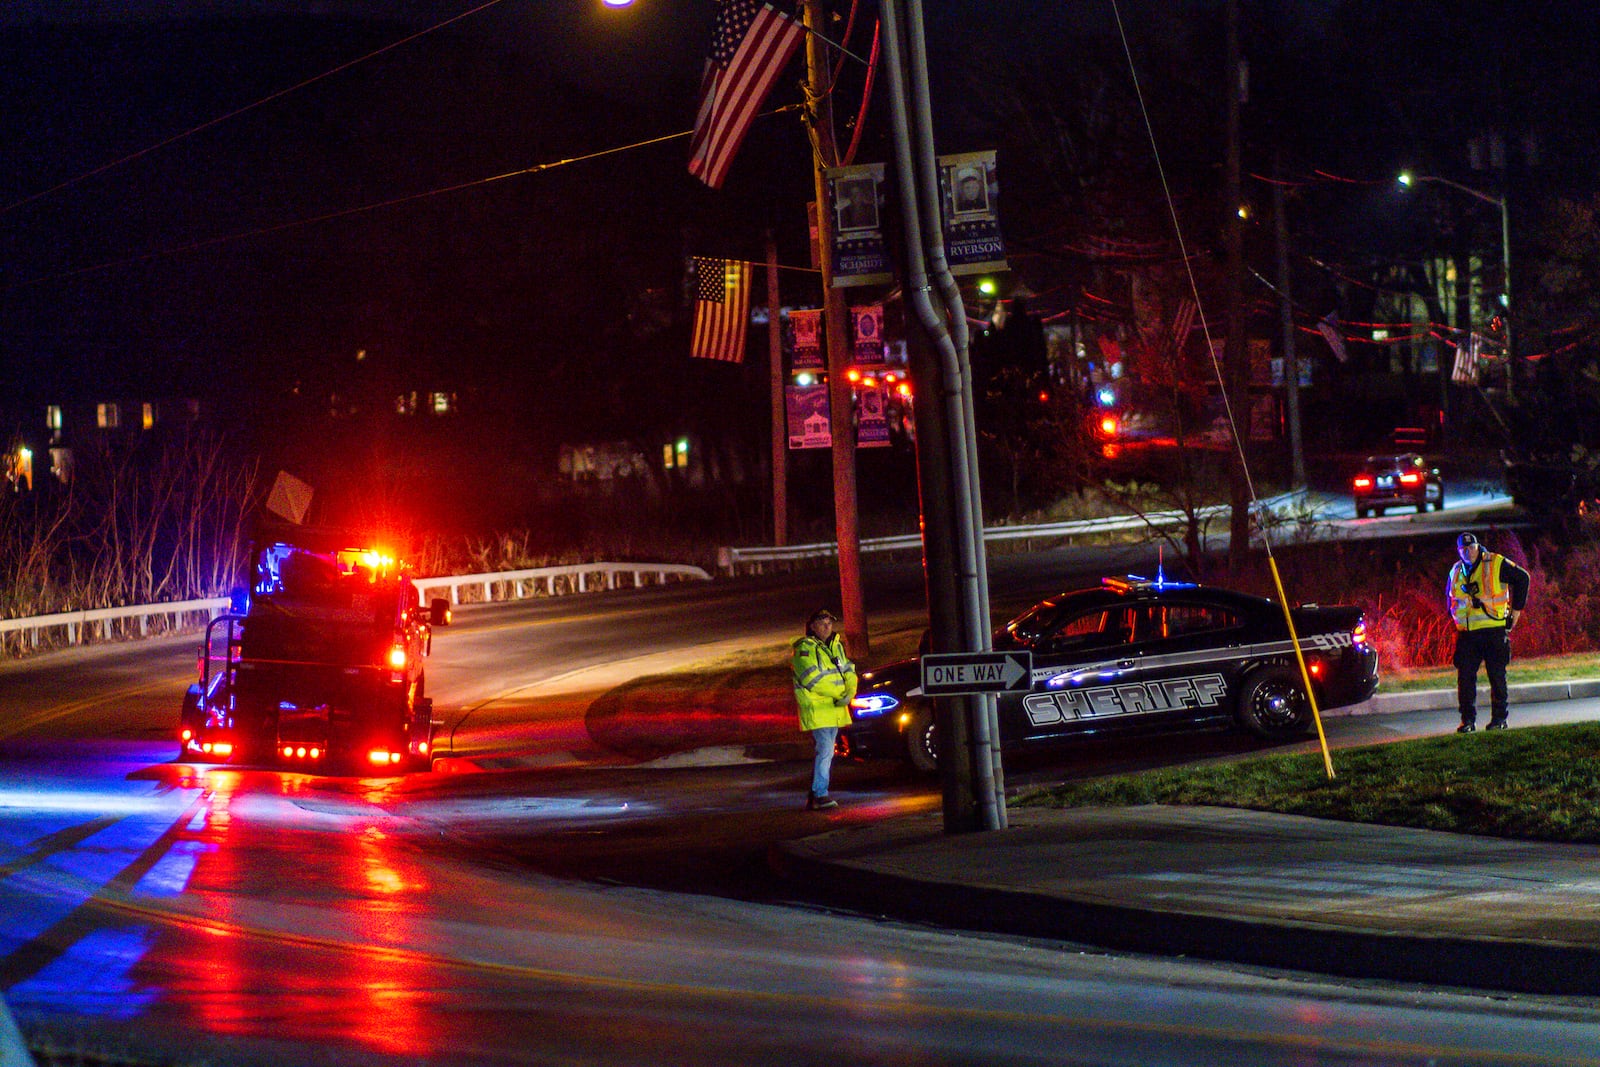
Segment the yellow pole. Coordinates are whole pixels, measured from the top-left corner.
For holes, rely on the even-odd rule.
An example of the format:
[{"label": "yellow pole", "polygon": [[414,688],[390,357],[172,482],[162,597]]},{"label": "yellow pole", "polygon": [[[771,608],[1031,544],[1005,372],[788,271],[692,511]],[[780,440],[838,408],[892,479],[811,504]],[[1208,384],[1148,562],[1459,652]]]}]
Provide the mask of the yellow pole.
[{"label": "yellow pole", "polygon": [[1307,697],[1310,702],[1328,779],[1336,777],[1322,722],[1300,642],[1295,629],[1291,612],[1274,557],[1269,553],[1267,559],[1287,625]]}]

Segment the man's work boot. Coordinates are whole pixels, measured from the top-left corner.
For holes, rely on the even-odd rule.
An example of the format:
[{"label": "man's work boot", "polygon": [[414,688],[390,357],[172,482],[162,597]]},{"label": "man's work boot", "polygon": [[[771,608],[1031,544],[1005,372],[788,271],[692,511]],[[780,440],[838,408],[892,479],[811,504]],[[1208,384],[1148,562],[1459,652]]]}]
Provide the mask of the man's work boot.
[{"label": "man's work boot", "polygon": [[1474,732],[1476,727],[1474,722],[1463,722],[1456,730],[1457,734]]},{"label": "man's work boot", "polygon": [[1486,729],[1491,730],[1502,730],[1507,728],[1507,722],[1505,718],[1493,719],[1487,724]]}]

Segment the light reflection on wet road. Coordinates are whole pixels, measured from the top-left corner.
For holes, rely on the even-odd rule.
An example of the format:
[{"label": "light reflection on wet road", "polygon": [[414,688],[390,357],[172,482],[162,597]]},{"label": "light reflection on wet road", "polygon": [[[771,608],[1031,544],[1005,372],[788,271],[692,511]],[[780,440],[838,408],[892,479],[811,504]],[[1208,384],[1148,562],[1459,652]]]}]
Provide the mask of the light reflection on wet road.
[{"label": "light reflection on wet road", "polygon": [[[519,792],[496,801],[484,775],[465,794],[450,791],[462,779],[354,780],[161,764],[155,745],[97,746],[109,762],[73,761],[74,773],[14,749],[0,777],[0,820],[5,848],[3,974],[7,997],[24,1025],[110,1037],[130,1026],[142,1050],[238,1063],[433,1063],[834,1061],[843,1048],[850,1062],[1291,1063],[1588,1063],[1600,1039],[1587,1010],[1502,1012],[1488,999],[1406,995],[1257,976],[1229,969],[1078,953],[1069,947],[949,934],[797,907],[561,880],[536,873],[504,848],[506,836],[647,827],[685,786],[637,774],[595,779],[589,796],[529,794],[537,776],[513,776]],[[714,773],[687,787],[690,800],[738,818],[767,813],[789,799],[791,770],[765,766]]]}]

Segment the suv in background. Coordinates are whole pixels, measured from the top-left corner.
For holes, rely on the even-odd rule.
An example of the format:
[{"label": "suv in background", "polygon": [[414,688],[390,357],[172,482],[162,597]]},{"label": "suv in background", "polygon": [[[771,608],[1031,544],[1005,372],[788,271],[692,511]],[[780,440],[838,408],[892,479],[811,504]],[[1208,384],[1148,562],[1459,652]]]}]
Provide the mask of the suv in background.
[{"label": "suv in background", "polygon": [[1418,514],[1426,512],[1430,503],[1436,511],[1444,509],[1444,491],[1439,469],[1429,466],[1421,455],[1410,452],[1392,455],[1369,456],[1351,482],[1356,516],[1363,519],[1372,513],[1382,516],[1389,506],[1414,506]]}]

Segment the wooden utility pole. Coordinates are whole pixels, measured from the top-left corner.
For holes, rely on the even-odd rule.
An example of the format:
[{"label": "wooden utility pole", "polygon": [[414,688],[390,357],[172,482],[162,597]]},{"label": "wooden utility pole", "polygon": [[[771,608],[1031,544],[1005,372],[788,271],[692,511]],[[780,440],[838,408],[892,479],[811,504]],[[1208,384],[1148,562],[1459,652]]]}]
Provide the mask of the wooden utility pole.
[{"label": "wooden utility pole", "polygon": [[1227,0],[1225,5],[1226,37],[1226,143],[1224,221],[1227,278],[1226,287],[1227,334],[1224,353],[1226,391],[1234,422],[1236,449],[1230,480],[1231,514],[1230,529],[1229,570],[1236,579],[1243,571],[1250,549],[1250,482],[1245,460],[1250,433],[1248,319],[1244,299],[1244,266],[1242,244],[1242,220],[1238,215],[1242,205],[1241,158],[1241,98],[1243,90],[1238,33],[1238,0]]},{"label": "wooden utility pole", "polygon": [[769,322],[768,342],[770,371],[771,448],[773,543],[777,548],[787,545],[787,439],[785,388],[781,335],[781,313],[776,242],[771,230],[766,233],[767,295]]},{"label": "wooden utility pole", "polygon": [[803,11],[807,35],[808,98],[812,138],[819,255],[824,304],[824,328],[826,337],[835,518],[844,639],[851,655],[862,660],[870,653],[861,580],[852,387],[846,376],[850,361],[844,291],[834,288],[832,270],[833,217],[824,170],[836,159],[831,110],[832,73],[824,42],[816,35],[823,30],[822,0],[805,0]]},{"label": "wooden utility pole", "polygon": [[1281,155],[1281,150],[1276,161],[1273,196],[1282,361],[1284,369],[1285,396],[1291,464],[1291,487],[1297,490],[1305,488],[1307,483],[1303,451],[1301,423],[1299,369],[1292,303],[1292,275],[1289,258],[1289,239]]}]

